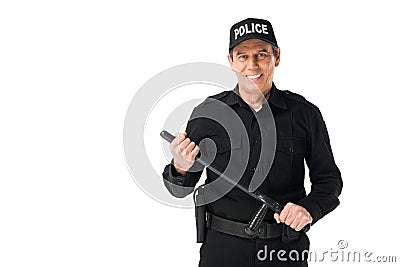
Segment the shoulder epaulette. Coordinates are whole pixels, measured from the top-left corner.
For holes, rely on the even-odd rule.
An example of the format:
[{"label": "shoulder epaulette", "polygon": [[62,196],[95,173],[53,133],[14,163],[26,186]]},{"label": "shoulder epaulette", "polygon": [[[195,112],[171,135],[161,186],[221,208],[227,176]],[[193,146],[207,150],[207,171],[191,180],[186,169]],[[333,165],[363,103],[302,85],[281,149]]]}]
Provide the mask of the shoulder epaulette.
[{"label": "shoulder epaulette", "polygon": [[206,105],[211,103],[215,101],[215,100],[219,100],[226,96],[231,91],[224,91],[215,95],[209,96],[196,107],[194,108],[197,109],[203,107]]},{"label": "shoulder epaulette", "polygon": [[201,103],[204,104],[209,103],[215,100],[219,100],[225,97],[229,92],[230,91],[224,91],[215,95],[209,96]]},{"label": "shoulder epaulette", "polygon": [[291,92],[292,91],[286,90],[281,92],[288,98],[292,99],[292,100],[300,102],[314,107],[315,105],[310,102],[303,96],[299,94]]},{"label": "shoulder epaulette", "polygon": [[210,96],[207,98],[220,99],[226,96],[230,91],[224,91],[215,95]]}]

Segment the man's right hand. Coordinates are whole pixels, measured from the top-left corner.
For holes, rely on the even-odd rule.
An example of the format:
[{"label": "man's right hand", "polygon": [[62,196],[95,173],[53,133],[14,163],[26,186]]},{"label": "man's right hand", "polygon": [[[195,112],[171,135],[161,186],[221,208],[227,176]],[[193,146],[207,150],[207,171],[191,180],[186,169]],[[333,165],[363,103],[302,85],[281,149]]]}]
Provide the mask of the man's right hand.
[{"label": "man's right hand", "polygon": [[186,138],[187,132],[177,133],[175,138],[170,145],[170,150],[174,158],[173,163],[177,172],[184,175],[187,171],[194,163],[196,155],[199,153],[200,149],[198,145],[197,145],[188,138]]}]

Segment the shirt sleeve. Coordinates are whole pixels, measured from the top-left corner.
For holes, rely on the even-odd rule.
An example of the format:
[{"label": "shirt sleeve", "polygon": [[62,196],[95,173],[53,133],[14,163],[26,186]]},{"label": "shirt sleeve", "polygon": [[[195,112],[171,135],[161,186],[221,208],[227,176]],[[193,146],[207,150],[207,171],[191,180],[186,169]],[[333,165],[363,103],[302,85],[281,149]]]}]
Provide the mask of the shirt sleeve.
[{"label": "shirt sleeve", "polygon": [[310,130],[306,158],[306,162],[309,169],[309,173],[311,184],[311,192],[297,203],[308,210],[313,218],[312,224],[314,224],[324,216],[336,208],[340,204],[338,197],[342,191],[343,183],[340,171],[339,170],[335,163],[326,126],[320,111],[316,108],[311,117],[309,122]]},{"label": "shirt sleeve", "polygon": [[[177,172],[173,164],[173,158],[171,163],[165,166],[163,173],[164,184],[169,192],[175,197],[182,198],[193,192],[196,184],[199,180],[203,171],[203,167],[199,162],[195,162],[189,170],[183,175]],[[198,129],[198,124],[197,120],[189,120],[186,129],[187,137],[194,141],[198,145],[201,140]]]}]

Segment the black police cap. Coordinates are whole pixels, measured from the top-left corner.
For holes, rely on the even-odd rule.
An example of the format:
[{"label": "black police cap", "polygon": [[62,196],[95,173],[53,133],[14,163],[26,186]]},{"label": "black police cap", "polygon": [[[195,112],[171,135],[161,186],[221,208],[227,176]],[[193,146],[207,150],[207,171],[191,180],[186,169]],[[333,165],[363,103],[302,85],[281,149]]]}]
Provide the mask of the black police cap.
[{"label": "black police cap", "polygon": [[230,50],[237,45],[242,42],[249,39],[259,39],[270,43],[278,47],[278,46],[271,23],[267,20],[252,18],[248,18],[233,25],[230,30],[230,37],[229,50]]}]

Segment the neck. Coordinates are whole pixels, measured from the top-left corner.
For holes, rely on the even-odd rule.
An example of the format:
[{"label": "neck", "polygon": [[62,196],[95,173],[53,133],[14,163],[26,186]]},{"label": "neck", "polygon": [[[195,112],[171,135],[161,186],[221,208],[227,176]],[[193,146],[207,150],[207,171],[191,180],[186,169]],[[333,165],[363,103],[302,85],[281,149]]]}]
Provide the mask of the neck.
[{"label": "neck", "polygon": [[254,109],[259,109],[265,101],[267,101],[270,95],[270,93],[272,86],[265,92],[263,92],[260,90],[247,90],[239,85],[239,93],[241,98],[250,106]]}]

